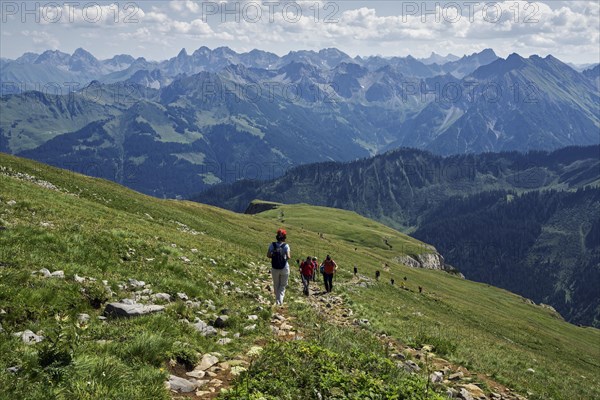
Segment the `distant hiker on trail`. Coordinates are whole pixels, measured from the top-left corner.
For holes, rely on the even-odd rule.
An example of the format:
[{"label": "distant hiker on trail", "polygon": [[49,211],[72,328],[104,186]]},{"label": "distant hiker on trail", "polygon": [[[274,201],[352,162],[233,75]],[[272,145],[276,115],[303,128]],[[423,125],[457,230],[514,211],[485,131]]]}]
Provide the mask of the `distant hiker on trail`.
[{"label": "distant hiker on trail", "polygon": [[310,256],[308,256],[305,261],[303,261],[299,268],[301,276],[303,287],[303,292],[307,297],[309,294],[309,282],[313,275],[314,270],[312,261]]},{"label": "distant hiker on trail", "polygon": [[319,266],[317,257],[312,257],[313,270],[312,277],[312,281],[316,281],[316,274]]},{"label": "distant hiker on trail", "polygon": [[290,247],[286,242],[286,231],[282,229],[277,230],[276,238],[277,242],[272,242],[268,248],[267,257],[271,259],[272,268],[271,271],[273,282],[276,304],[282,307],[284,298],[286,286],[287,286],[289,277],[289,266],[288,261],[291,257],[291,252]]},{"label": "distant hiker on trail", "polygon": [[334,260],[332,259],[330,255],[328,255],[322,265],[323,267],[323,272],[325,288],[328,293],[332,291],[332,287],[333,277],[338,267]]},{"label": "distant hiker on trail", "polygon": [[358,268],[355,264],[354,269],[354,275],[356,276],[358,272]]},{"label": "distant hiker on trail", "polygon": [[380,275],[380,271],[378,269],[375,274],[376,278],[376,280],[379,280]]}]

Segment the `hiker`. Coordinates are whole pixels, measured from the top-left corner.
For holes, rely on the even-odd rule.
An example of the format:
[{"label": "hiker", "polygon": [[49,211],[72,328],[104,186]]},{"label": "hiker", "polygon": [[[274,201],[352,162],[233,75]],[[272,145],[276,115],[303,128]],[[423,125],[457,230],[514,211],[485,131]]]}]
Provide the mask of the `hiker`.
[{"label": "hiker", "polygon": [[313,275],[313,265],[312,260],[310,256],[308,256],[305,261],[303,261],[299,268],[301,276],[303,287],[303,292],[307,297],[309,294],[309,282]]},{"label": "hiker", "polygon": [[334,260],[332,259],[330,255],[328,255],[322,265],[323,269],[324,282],[326,291],[328,293],[332,291],[332,285],[333,277],[338,267]]},{"label": "hiker", "polygon": [[354,267],[354,275],[356,276],[358,272],[358,268],[356,264]]},{"label": "hiker", "polygon": [[287,234],[285,230],[279,229],[276,234],[276,242],[272,242],[269,247],[267,254],[267,257],[271,259],[272,268],[271,271],[273,282],[273,287],[275,296],[276,304],[282,307],[286,288],[288,283],[289,273],[289,266],[288,261],[291,257],[291,252],[289,244],[286,243],[286,238]]},{"label": "hiker", "polygon": [[395,283],[395,281],[392,277],[391,281],[391,285],[394,285]]},{"label": "hiker", "polygon": [[376,280],[379,280],[380,275],[380,271],[378,269],[375,274],[376,278]]},{"label": "hiker", "polygon": [[312,276],[312,280],[313,282],[316,281],[316,274],[319,266],[317,257],[313,256],[311,262],[312,260],[313,269]]}]

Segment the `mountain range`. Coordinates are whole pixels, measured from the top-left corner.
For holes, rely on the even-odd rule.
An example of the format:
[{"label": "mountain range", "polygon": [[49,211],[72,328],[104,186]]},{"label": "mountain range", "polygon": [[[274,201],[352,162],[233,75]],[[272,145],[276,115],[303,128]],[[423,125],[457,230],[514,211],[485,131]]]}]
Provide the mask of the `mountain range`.
[{"label": "mountain range", "polygon": [[213,50],[203,47],[189,55],[185,50],[170,60],[155,62],[123,55],[100,62],[82,48],[70,55],[56,51],[25,55],[14,61],[3,60],[2,87],[27,87],[35,80],[49,79],[84,82],[95,79],[73,92],[52,86],[36,91],[20,91],[0,97],[0,151],[16,154],[124,184],[142,192],[160,197],[187,197],[222,182],[232,182],[243,178],[267,179],[279,176],[291,166],[323,161],[349,161],[399,147],[416,147],[445,155],[510,150],[550,150],[571,145],[587,145],[600,143],[598,112],[599,95],[594,70],[579,73],[552,56],[523,58],[515,53],[502,60],[490,49],[442,64],[426,64],[412,57],[350,57],[337,49],[292,52],[283,57],[257,50],[241,54],[224,47]]},{"label": "mountain range", "polygon": [[571,322],[600,326],[600,300],[596,294],[600,280],[600,167],[600,146],[566,148],[552,152],[508,153],[492,153],[444,157],[413,149],[399,149],[374,157],[346,163],[327,162],[294,168],[278,179],[265,182],[241,181],[231,185],[220,185],[197,196],[193,200],[242,212],[253,199],[287,203],[303,203],[351,210],[399,229],[435,246],[451,265],[456,266],[468,278],[499,286],[554,307]]}]

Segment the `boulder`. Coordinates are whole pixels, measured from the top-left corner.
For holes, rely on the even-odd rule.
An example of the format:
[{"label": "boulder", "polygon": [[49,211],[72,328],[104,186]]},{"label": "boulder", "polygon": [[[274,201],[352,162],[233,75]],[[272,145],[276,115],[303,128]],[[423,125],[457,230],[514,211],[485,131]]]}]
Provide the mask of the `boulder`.
[{"label": "boulder", "polygon": [[106,305],[104,312],[105,316],[120,317],[134,317],[148,314],[158,312],[164,311],[165,307],[158,305],[130,304],[126,304],[122,302],[118,302],[116,303],[110,303]]}]

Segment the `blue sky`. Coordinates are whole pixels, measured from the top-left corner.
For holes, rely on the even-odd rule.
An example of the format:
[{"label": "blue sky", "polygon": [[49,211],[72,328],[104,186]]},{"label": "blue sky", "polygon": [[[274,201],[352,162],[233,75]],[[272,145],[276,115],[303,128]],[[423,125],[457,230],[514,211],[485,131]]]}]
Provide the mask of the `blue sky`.
[{"label": "blue sky", "polygon": [[427,57],[430,53],[465,55],[492,47],[502,58],[515,51],[523,56],[552,54],[564,61],[580,64],[600,62],[600,1],[547,1],[543,2],[507,1],[323,1],[251,0],[203,1],[187,0],[165,1],[80,1],[28,2],[3,0],[0,4],[0,57],[15,59],[26,52],[41,52],[48,49],[57,49],[70,53],[81,46],[102,60],[123,53],[154,60],[161,60],[176,56],[183,47],[190,53],[202,46],[212,47],[227,46],[239,52],[248,51],[256,48],[283,55],[293,50],[335,47],[351,55],[370,55]]}]

